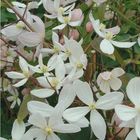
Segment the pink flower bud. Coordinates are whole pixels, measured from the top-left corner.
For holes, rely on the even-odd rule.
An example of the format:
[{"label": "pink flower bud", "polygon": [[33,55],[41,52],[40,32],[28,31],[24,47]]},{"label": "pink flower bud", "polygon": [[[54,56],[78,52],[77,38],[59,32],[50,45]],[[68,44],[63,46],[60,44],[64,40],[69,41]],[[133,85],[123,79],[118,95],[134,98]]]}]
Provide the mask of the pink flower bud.
[{"label": "pink flower bud", "polygon": [[71,31],[70,29],[69,36],[69,37],[75,39],[73,40],[77,40],[79,37],[79,33],[76,29],[72,29]]},{"label": "pink flower bud", "polygon": [[93,26],[91,22],[89,22],[91,21],[87,22],[86,27],[86,31],[88,32],[92,32],[93,30]]},{"label": "pink flower bud", "polygon": [[22,90],[22,94],[25,95],[29,94],[30,92],[30,88],[25,88]]},{"label": "pink flower bud", "polygon": [[83,16],[83,14],[81,9],[74,9],[72,12],[71,19],[72,21],[76,21],[81,19]]}]

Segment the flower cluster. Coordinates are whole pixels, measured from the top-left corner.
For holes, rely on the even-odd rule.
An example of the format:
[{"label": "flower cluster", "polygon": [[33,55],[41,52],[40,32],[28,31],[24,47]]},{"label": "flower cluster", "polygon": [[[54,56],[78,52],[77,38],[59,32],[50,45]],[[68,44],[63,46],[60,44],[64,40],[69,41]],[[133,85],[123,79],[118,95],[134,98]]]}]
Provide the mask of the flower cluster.
[{"label": "flower cluster", "polygon": [[[131,132],[127,133],[126,140],[134,140],[140,137],[140,77],[134,77],[128,80],[127,86],[125,85],[123,78],[126,74],[126,70],[118,65],[112,68],[97,70],[89,69],[92,62],[96,64],[93,60],[97,55],[96,51],[110,58],[114,57],[120,57],[114,55],[116,50],[114,46],[121,50],[129,49],[136,44],[136,41],[131,42],[127,41],[118,41],[116,37],[122,29],[117,24],[115,27],[107,28],[105,24],[101,23],[100,19],[95,19],[92,8],[88,10],[88,16],[85,14],[83,9],[77,6],[76,0],[42,0],[39,2],[29,2],[26,6],[24,3],[16,2],[9,3],[7,0],[4,0],[8,6],[7,11],[11,14],[16,15],[16,23],[4,25],[1,31],[2,37],[1,41],[2,46],[1,55],[1,68],[4,74],[0,81],[1,85],[0,89],[4,97],[7,92],[11,94],[10,96],[6,96],[6,100],[13,103],[9,107],[13,109],[16,105],[20,106],[18,115],[13,124],[11,134],[12,140],[60,140],[60,133],[75,133],[79,132],[84,128],[91,127],[91,138],[93,134],[98,140],[108,140],[111,138],[115,138],[116,134],[114,134],[117,119],[114,119],[115,114],[120,122],[118,127],[126,128],[130,128]],[[93,48],[91,49],[85,45],[85,41],[78,29],[85,20],[86,17],[88,21],[85,28],[87,34],[91,34],[90,38],[96,33],[95,37],[99,39],[98,49]],[[32,13],[41,6],[44,8],[44,17],[48,22],[44,23],[43,19]],[[94,0],[86,3],[93,6],[94,2],[96,8],[100,7],[107,0]],[[51,41],[46,40],[46,26],[50,28],[51,27]],[[55,99],[55,103],[53,104],[49,101]],[[0,138],[1,140],[5,140],[5,138]],[[25,97],[29,97],[27,101]],[[46,24],[50,24],[53,26],[50,26]],[[107,16],[108,12],[104,15]]]}]

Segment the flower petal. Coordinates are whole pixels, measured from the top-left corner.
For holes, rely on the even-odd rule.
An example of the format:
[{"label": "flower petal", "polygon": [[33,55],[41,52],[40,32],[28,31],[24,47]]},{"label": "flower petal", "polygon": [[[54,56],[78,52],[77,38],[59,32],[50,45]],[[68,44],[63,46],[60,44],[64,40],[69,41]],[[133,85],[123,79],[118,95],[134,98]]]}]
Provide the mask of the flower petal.
[{"label": "flower petal", "polygon": [[53,28],[53,30],[63,30],[61,29],[65,28],[66,24],[63,24],[59,25]]},{"label": "flower petal", "polygon": [[73,85],[75,89],[75,91],[79,99],[84,103],[88,105],[94,102],[93,95],[93,94],[89,85],[87,82],[83,82],[79,80],[76,80]]},{"label": "flower petal", "polygon": [[96,108],[100,109],[107,110],[113,109],[116,105],[121,103],[124,97],[123,93],[119,92],[112,92],[107,94],[106,94],[100,97],[96,103]]},{"label": "flower petal", "polygon": [[135,130],[138,138],[140,138],[140,116],[138,116],[136,122]]},{"label": "flower petal", "polygon": [[20,67],[23,72],[28,73],[29,69],[28,70],[28,65],[27,61],[23,58],[19,56],[19,63]]},{"label": "flower petal", "polygon": [[106,131],[106,124],[103,118],[100,114],[101,113],[99,113],[95,110],[93,111],[91,111],[90,118],[90,123],[92,130],[97,138],[101,140],[104,140],[105,139]]},{"label": "flower petal", "polygon": [[132,129],[127,136],[125,140],[137,140],[137,138],[136,133],[134,129]]},{"label": "flower petal", "polygon": [[128,121],[132,119],[136,116],[137,112],[134,108],[128,106],[122,105],[118,105],[115,107],[115,111],[119,118],[124,121]]},{"label": "flower petal", "polygon": [[28,111],[33,114],[36,113],[38,113],[45,117],[49,117],[52,113],[54,109],[53,107],[48,104],[42,102],[36,101],[30,101],[29,103],[28,101],[27,108],[28,106]]},{"label": "flower petal", "polygon": [[13,86],[18,87],[22,86],[23,85],[27,82],[28,79],[26,78],[24,79],[13,85]]},{"label": "flower petal", "polygon": [[111,72],[113,76],[118,77],[123,76],[121,75],[125,74],[125,72],[122,68],[116,67],[118,68],[114,68]]},{"label": "flower petal", "polygon": [[47,140],[61,140],[55,133],[51,133],[53,134],[47,136]]},{"label": "flower petal", "polygon": [[112,39],[111,43],[115,46],[121,48],[129,48],[133,46],[136,42],[123,42],[113,41]]},{"label": "flower petal", "polygon": [[129,98],[134,104],[139,106],[140,104],[140,77],[136,77],[132,79],[131,79],[128,84],[126,90],[127,91],[127,95]]},{"label": "flower petal", "polygon": [[114,48],[110,41],[106,39],[102,40],[100,44],[100,48],[102,52],[110,55],[114,53]]},{"label": "flower petal", "polygon": [[22,79],[26,77],[21,73],[12,71],[13,72],[5,72],[5,73],[9,78],[16,79]]},{"label": "flower petal", "polygon": [[75,122],[82,118],[83,117],[90,111],[89,108],[90,107],[76,107],[67,109],[63,112],[63,116],[66,120],[71,122]]},{"label": "flower petal", "polygon": [[118,78],[112,76],[110,80],[109,81],[110,85],[113,90],[117,90],[121,88],[122,84],[122,81]]},{"label": "flower petal", "polygon": [[36,89],[31,91],[31,94],[37,97],[41,98],[45,98],[49,97],[53,95],[55,91],[53,89],[49,89],[45,88],[46,89]]}]

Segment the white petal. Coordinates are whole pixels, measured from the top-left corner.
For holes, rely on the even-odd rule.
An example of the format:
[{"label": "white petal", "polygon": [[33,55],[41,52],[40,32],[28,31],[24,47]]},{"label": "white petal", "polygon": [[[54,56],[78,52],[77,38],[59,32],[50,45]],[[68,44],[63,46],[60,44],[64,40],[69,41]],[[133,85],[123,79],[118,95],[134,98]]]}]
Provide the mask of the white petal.
[{"label": "white petal", "polygon": [[111,72],[113,76],[118,77],[123,76],[121,75],[125,74],[125,72],[122,68],[116,67],[118,68],[114,68]]},{"label": "white petal", "polygon": [[35,89],[37,90],[32,90],[31,93],[33,95],[40,98],[45,98],[49,97],[53,95],[55,91],[52,89]]},{"label": "white petal", "polygon": [[100,97],[96,103],[96,108],[100,109],[107,110],[113,109],[116,105],[121,103],[124,97],[123,93],[119,92],[112,92],[107,94],[106,94]]},{"label": "white petal", "polygon": [[136,42],[121,42],[115,41],[111,41],[112,44],[117,47],[122,48],[129,48],[133,46]]},{"label": "white petal", "polygon": [[70,108],[64,111],[63,113],[63,117],[68,121],[72,122],[76,122],[77,121],[83,117],[90,111],[89,108],[90,107],[73,107],[75,108]]},{"label": "white petal", "polygon": [[64,63],[61,57],[59,56],[58,55],[56,64],[55,73],[56,77],[61,80],[65,77],[65,74],[66,72]]},{"label": "white petal", "polygon": [[119,33],[120,31],[120,27],[118,26],[113,27],[108,29],[105,29],[106,32],[111,32],[113,36],[114,35],[115,35]]},{"label": "white petal", "polygon": [[38,114],[33,114],[31,115],[30,116],[28,122],[33,125],[35,126],[43,129],[47,127],[47,123],[45,119],[42,115]]},{"label": "white petal", "polygon": [[140,138],[140,116],[138,116],[136,122],[135,130],[136,132],[137,137]]},{"label": "white petal", "polygon": [[28,71],[28,65],[27,61],[23,58],[19,56],[19,63],[20,67],[23,72],[28,73],[29,69]]},{"label": "white petal", "polygon": [[33,114],[36,113],[38,113],[45,117],[49,117],[52,113],[54,109],[53,107],[48,104],[42,102],[36,101],[30,101],[29,103],[28,101],[27,108],[28,106],[28,111]]},{"label": "white petal", "polygon": [[41,41],[41,39],[38,33],[34,32],[25,32],[21,34],[20,34],[18,38],[19,41],[24,45],[30,47],[34,47],[38,45]]},{"label": "white petal", "polygon": [[118,105],[115,107],[115,111],[119,118],[124,121],[128,121],[134,118],[135,117],[137,113],[135,109],[131,107],[123,105]]},{"label": "white petal", "polygon": [[54,125],[53,129],[55,132],[64,133],[75,133],[80,131],[81,130],[80,127],[72,124],[59,124],[55,126]]},{"label": "white petal", "polygon": [[93,94],[89,85],[87,82],[83,82],[79,80],[76,80],[73,85],[75,89],[75,91],[77,95],[81,101],[88,105],[94,102],[93,99]]},{"label": "white petal", "polygon": [[12,139],[16,139],[14,140],[18,139],[22,139],[21,138],[23,135],[25,131],[25,126],[24,122],[20,121],[22,122],[18,122],[18,120],[15,120],[13,124],[12,130],[11,134],[12,132]]},{"label": "white petal", "polygon": [[64,85],[61,91],[59,96],[58,103],[62,102],[63,104],[63,108],[65,109],[71,105],[74,100],[76,95],[74,90],[72,86],[73,85],[68,84],[66,85]]},{"label": "white petal", "polygon": [[95,136],[101,140],[104,140],[105,139],[106,131],[106,124],[103,118],[100,114],[101,113],[99,113],[95,110],[93,111],[91,111],[90,118],[90,123],[93,133],[94,131]]},{"label": "white petal", "polygon": [[132,129],[127,136],[125,140],[137,140],[137,138],[136,133],[134,129]]},{"label": "white petal", "polygon": [[55,133],[51,133],[53,134],[47,136],[47,140],[60,140],[60,139]]},{"label": "white petal", "polygon": [[18,87],[22,86],[23,85],[27,82],[28,79],[26,78],[24,79],[13,85],[13,86]]},{"label": "white petal", "polygon": [[45,87],[48,88],[46,87],[50,88],[50,85],[47,80],[46,77],[42,76],[43,77],[38,77],[37,79],[39,83],[42,87]]},{"label": "white petal", "polygon": [[54,54],[48,61],[48,67],[51,67],[49,68],[54,69],[56,67],[57,59],[57,55]]},{"label": "white petal", "polygon": [[114,48],[110,41],[106,39],[102,40],[100,44],[100,48],[102,52],[110,55],[114,53]]},{"label": "white petal", "polygon": [[55,42],[59,42],[59,37],[54,31],[52,34],[52,41]]},{"label": "white petal", "polygon": [[140,104],[140,77],[136,77],[132,79],[131,79],[128,84],[126,90],[127,91],[127,95],[129,98],[134,104],[139,106]]},{"label": "white petal", "polygon": [[66,26],[66,25],[67,24],[63,24],[59,25],[53,28],[53,30],[58,30],[56,29],[61,30]]},{"label": "white petal", "polygon": [[14,100],[14,96],[11,96],[7,97],[7,100],[10,102]]},{"label": "white petal", "polygon": [[110,91],[110,86],[108,81],[104,81],[104,79],[99,85],[101,91],[105,93],[109,93]]},{"label": "white petal", "polygon": [[109,81],[110,85],[113,90],[117,90],[121,88],[122,84],[122,81],[118,78],[112,76],[110,80]]},{"label": "white petal", "polygon": [[26,77],[21,73],[12,71],[13,72],[5,72],[5,73],[9,78],[16,79],[22,79]]},{"label": "white petal", "polygon": [[10,108],[13,109],[15,107],[16,103],[16,101],[14,100],[11,105]]}]

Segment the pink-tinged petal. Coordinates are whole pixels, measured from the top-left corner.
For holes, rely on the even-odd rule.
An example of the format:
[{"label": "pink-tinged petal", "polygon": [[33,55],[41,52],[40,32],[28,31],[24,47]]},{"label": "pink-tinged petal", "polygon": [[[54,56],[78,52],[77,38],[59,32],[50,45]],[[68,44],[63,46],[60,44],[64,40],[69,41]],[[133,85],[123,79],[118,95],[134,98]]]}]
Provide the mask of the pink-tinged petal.
[{"label": "pink-tinged petal", "polygon": [[75,90],[76,94],[81,101],[87,105],[88,105],[94,102],[93,95],[93,94],[89,85],[87,82],[83,82],[79,80],[76,80],[73,85]]},{"label": "pink-tinged petal", "polygon": [[97,138],[101,140],[104,140],[105,139],[106,131],[106,124],[103,118],[100,114],[100,112],[99,114],[96,110],[92,110],[94,111],[91,111],[90,118],[90,123],[92,130]]},{"label": "pink-tinged petal", "polygon": [[96,108],[105,110],[109,110],[112,109],[117,105],[121,103],[124,97],[123,93],[119,92],[112,92],[107,94],[106,94],[100,97],[96,103]]},{"label": "pink-tinged petal", "polygon": [[117,90],[121,88],[122,84],[122,82],[119,78],[113,77],[109,80],[110,85],[113,90]]},{"label": "pink-tinged petal", "polygon": [[89,108],[90,107],[76,107],[74,108],[70,108],[66,110],[63,112],[63,116],[66,120],[71,122],[75,122],[79,120],[83,117],[90,111]]},{"label": "pink-tinged petal", "polygon": [[41,35],[40,37],[39,33],[33,32],[25,32],[23,33],[18,36],[18,39],[24,46],[33,47],[40,45],[38,44],[41,43]]},{"label": "pink-tinged petal", "polygon": [[102,52],[110,55],[114,53],[114,48],[110,41],[106,39],[102,40],[100,44],[100,48]]},{"label": "pink-tinged petal", "polygon": [[140,104],[140,77],[136,77],[132,79],[131,79],[128,84],[126,89],[127,93],[127,95],[132,102],[133,103],[137,106],[139,106]]},{"label": "pink-tinged petal", "polygon": [[120,119],[124,121],[128,121],[136,117],[137,113],[136,109],[128,106],[122,105],[118,105],[115,107],[115,111],[117,115]]},{"label": "pink-tinged petal", "polygon": [[118,26],[113,27],[108,29],[105,29],[106,32],[111,32],[113,36],[114,35],[115,35],[119,33],[120,31],[120,27]]},{"label": "pink-tinged petal", "polygon": [[26,78],[13,85],[15,87],[19,87],[23,85],[27,82],[28,78]]},{"label": "pink-tinged petal", "polygon": [[34,89],[36,90],[32,90],[31,93],[33,95],[39,98],[45,98],[49,97],[53,95],[55,91],[52,89]]},{"label": "pink-tinged petal", "polygon": [[115,46],[121,48],[129,48],[133,46],[136,42],[123,42],[113,41],[112,39],[111,43]]},{"label": "pink-tinged petal", "polygon": [[122,68],[116,67],[118,68],[114,68],[111,72],[113,76],[118,77],[123,76],[121,75],[125,74],[125,72]]}]

